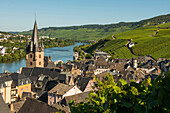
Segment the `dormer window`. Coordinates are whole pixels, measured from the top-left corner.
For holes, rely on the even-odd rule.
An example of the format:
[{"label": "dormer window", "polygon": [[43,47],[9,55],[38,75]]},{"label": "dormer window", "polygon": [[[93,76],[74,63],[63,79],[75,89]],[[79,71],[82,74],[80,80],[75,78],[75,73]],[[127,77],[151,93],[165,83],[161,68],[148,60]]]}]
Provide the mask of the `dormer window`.
[{"label": "dormer window", "polygon": [[20,84],[23,85],[23,81],[20,81]]},{"label": "dormer window", "polygon": [[28,80],[26,80],[26,84],[28,84]]}]

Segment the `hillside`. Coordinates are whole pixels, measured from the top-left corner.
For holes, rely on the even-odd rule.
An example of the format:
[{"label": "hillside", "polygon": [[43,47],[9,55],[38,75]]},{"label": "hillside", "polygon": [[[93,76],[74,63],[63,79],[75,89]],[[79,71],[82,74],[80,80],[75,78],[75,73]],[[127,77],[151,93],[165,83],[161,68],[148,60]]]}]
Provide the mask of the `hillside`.
[{"label": "hillside", "polygon": [[[110,35],[122,32],[131,30],[144,26],[155,25],[159,24],[163,22],[170,21],[170,14],[166,15],[163,15],[159,16],[149,19],[144,20],[137,22],[121,22],[117,24],[99,25],[86,25],[80,26],[62,27],[55,27],[43,28],[39,30],[40,37],[42,35],[50,35],[50,37],[59,38],[64,38],[78,40],[98,40],[102,38],[106,37]],[[30,34],[33,32],[29,31],[25,31],[27,32],[21,32],[18,34]]]},{"label": "hillside", "polygon": [[[90,46],[88,45],[83,47],[84,50],[91,53],[97,49],[99,49],[103,51],[108,52],[112,57],[117,58],[131,58],[137,56],[142,56],[151,55],[154,59],[166,57],[164,58],[170,58],[170,23],[165,23],[163,24],[155,25],[151,26],[141,27],[134,30],[127,31],[120,33],[114,35],[116,36],[113,36],[117,39],[113,39],[112,35],[109,36],[105,38]],[[132,53],[131,51],[126,45],[128,41],[129,41],[132,40],[135,44],[132,48]]]}]

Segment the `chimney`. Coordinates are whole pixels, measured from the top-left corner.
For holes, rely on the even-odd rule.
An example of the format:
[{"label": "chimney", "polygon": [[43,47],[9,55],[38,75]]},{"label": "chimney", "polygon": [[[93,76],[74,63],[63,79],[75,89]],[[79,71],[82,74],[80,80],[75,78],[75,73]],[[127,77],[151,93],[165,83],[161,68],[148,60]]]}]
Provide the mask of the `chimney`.
[{"label": "chimney", "polygon": [[13,111],[14,109],[13,102],[10,106],[10,110]]},{"label": "chimney", "polygon": [[137,60],[133,59],[133,67],[136,68],[137,68]]},{"label": "chimney", "polygon": [[52,57],[50,55],[49,57],[49,61],[51,61]]}]

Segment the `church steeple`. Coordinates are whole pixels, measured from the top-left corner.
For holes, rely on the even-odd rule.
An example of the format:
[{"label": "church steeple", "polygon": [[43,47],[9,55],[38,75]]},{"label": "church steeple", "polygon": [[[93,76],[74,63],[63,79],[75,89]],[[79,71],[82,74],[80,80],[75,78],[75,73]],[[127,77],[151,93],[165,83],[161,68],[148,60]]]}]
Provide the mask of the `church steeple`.
[{"label": "church steeple", "polygon": [[35,21],[33,31],[31,42],[32,40],[33,44],[36,48],[36,51],[38,46],[39,48],[39,40],[38,29],[36,19]]},{"label": "church steeple", "polygon": [[27,49],[29,51],[37,52],[44,51],[44,47],[42,47],[42,43],[39,38],[38,29],[36,19],[35,21],[33,30],[32,37],[30,43],[30,44]]},{"label": "church steeple", "polygon": [[33,29],[32,38],[29,45],[27,46],[26,51],[26,66],[29,67],[44,67],[44,50],[43,43],[40,41],[38,33],[38,29],[36,19],[35,20],[34,27]]},{"label": "church steeple", "polygon": [[33,32],[32,38],[31,42],[32,40],[34,45],[38,45],[39,40],[38,29],[36,20],[35,20]]}]

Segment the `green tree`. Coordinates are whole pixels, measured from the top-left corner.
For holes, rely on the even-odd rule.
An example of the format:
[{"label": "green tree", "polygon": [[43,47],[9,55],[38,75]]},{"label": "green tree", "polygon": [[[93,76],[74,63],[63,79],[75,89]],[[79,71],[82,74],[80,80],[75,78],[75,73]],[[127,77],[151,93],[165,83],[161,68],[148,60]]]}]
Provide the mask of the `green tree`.
[{"label": "green tree", "polygon": [[85,55],[86,60],[87,59],[91,59],[92,57],[92,55],[88,53],[88,54]]},{"label": "green tree", "polygon": [[70,101],[70,109],[72,113],[86,112],[93,113],[91,112],[98,113],[102,113],[100,112],[108,113],[112,112],[113,113],[138,113],[136,112],[143,113],[151,113],[149,112],[157,113],[170,112],[170,72],[168,72],[168,73],[164,78],[161,73],[153,82],[150,77],[141,83],[136,83],[132,80],[129,84],[123,79],[121,79],[116,83],[115,83],[112,75],[108,74],[104,79],[105,81],[103,82],[96,79],[97,81],[96,88],[99,88],[93,92],[89,93],[89,97],[87,98],[88,102],[83,102],[76,104],[75,105],[74,101]]}]

